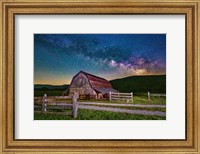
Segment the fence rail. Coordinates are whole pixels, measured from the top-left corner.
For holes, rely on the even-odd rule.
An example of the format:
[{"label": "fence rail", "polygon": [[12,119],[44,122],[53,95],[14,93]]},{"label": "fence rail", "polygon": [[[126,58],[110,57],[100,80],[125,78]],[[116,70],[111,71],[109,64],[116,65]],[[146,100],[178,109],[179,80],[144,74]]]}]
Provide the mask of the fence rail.
[{"label": "fence rail", "polygon": [[111,92],[113,96],[114,95],[130,95],[132,93],[117,93]]},{"label": "fence rail", "polygon": [[133,102],[133,93],[132,92],[130,93],[119,93],[109,92],[109,99],[110,101],[114,100],[123,101],[129,102]]},{"label": "fence rail", "polygon": [[[35,105],[34,103],[34,109],[41,109],[41,111],[34,111],[36,112],[40,112],[44,114],[48,113],[49,114],[57,114],[70,115],[74,117],[72,118],[77,118],[78,107],[78,103],[77,100],[78,96],[77,93],[73,93],[75,94],[72,97],[72,104],[66,104],[62,102],[57,102],[56,97],[54,98],[50,97],[52,98],[47,98],[47,97],[46,93],[43,98],[42,96],[42,99],[37,98],[36,104],[34,101]],[[69,112],[54,112],[55,109],[56,110],[60,109],[58,110],[66,109],[70,109],[73,111]],[[47,111],[49,110],[53,110],[53,111]],[[66,97],[65,99],[67,99]],[[42,101],[42,105],[41,103]]]},{"label": "fence rail", "polygon": [[166,96],[166,94],[149,94],[152,96],[159,96],[157,97],[162,96]]},{"label": "fence rail", "polygon": [[56,96],[57,99],[70,99],[72,97],[66,96]]}]

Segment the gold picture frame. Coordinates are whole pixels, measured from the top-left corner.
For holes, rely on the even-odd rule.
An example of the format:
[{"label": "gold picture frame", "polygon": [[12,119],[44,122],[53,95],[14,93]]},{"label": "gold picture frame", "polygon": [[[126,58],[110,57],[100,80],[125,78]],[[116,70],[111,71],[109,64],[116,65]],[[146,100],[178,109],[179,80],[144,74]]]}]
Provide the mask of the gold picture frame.
[{"label": "gold picture frame", "polygon": [[[142,1],[138,0],[53,0],[2,0],[0,3],[1,12],[0,21],[0,34],[1,39],[0,44],[0,90],[0,121],[1,153],[42,153],[101,153],[147,153],[200,153],[200,104],[200,97],[199,93],[200,87],[200,52],[199,48],[200,44],[200,8],[199,10],[200,0],[146,0]],[[186,79],[186,129],[186,139],[182,140],[132,140],[18,140],[14,139],[14,96],[14,55],[15,57],[14,40],[14,18],[16,14],[88,14],[169,14],[184,14],[186,17],[186,54],[187,58]]]}]

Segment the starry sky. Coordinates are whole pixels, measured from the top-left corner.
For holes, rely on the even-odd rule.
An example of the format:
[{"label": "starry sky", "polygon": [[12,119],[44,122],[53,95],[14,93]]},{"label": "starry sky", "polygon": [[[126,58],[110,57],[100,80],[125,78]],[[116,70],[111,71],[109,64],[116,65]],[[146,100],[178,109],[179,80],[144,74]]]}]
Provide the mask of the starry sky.
[{"label": "starry sky", "polygon": [[166,34],[34,34],[34,84],[47,84],[56,85],[69,84],[73,76],[81,70],[104,78],[108,80],[138,75],[155,75],[166,74]]}]

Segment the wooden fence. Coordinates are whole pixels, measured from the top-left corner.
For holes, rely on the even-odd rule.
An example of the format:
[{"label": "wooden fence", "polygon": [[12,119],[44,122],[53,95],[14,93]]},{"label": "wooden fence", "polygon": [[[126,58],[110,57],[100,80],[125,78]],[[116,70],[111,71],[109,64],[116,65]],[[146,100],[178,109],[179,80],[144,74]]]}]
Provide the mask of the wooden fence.
[{"label": "wooden fence", "polygon": [[[70,104],[64,103],[63,100],[65,99],[65,100],[69,98],[67,98],[63,98],[59,97],[59,101],[61,98],[61,102],[58,102],[58,98],[54,97],[47,98],[47,97],[46,93],[40,102],[39,100],[35,103],[34,104],[34,108],[37,109],[41,109],[41,111],[38,111],[44,114],[55,114],[66,115],[70,115],[74,117],[72,118],[77,118],[78,108],[78,104],[77,100],[78,96],[77,93],[73,93],[75,94],[72,97],[72,103]],[[69,109],[72,111],[68,112],[66,111],[64,112],[58,112],[55,110],[62,110],[65,109]],[[37,99],[39,99],[38,97]],[[43,103],[40,103],[41,102]]]},{"label": "wooden fence", "polygon": [[95,95],[85,94],[79,94],[79,99],[83,100],[87,100],[96,99],[96,96]]},{"label": "wooden fence", "polygon": [[166,94],[152,94],[149,92],[147,93],[148,97],[148,101],[150,104],[151,100],[151,96],[153,96],[154,98],[154,96],[159,98],[160,100],[162,96],[163,97],[166,97]]},{"label": "wooden fence", "polygon": [[[65,103],[67,101],[71,101],[72,99],[72,97],[66,96],[48,96],[48,98],[46,98],[46,99],[49,105],[50,104]],[[44,96],[42,97],[34,97],[34,102],[37,104],[42,104],[42,101]]]},{"label": "wooden fence", "polygon": [[116,101],[120,101],[133,102],[133,93],[132,92],[130,93],[119,93],[109,92],[109,100],[112,101],[112,100]]}]

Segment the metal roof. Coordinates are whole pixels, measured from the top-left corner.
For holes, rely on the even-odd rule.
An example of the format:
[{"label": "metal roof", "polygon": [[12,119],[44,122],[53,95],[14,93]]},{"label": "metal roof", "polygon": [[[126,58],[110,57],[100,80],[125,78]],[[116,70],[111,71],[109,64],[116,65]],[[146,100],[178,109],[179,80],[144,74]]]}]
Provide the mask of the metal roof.
[{"label": "metal roof", "polygon": [[105,93],[114,92],[119,92],[117,90],[110,88],[95,88],[93,89],[101,93]]}]

